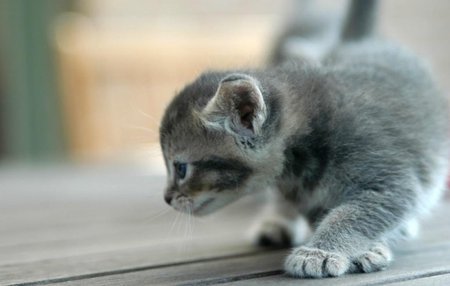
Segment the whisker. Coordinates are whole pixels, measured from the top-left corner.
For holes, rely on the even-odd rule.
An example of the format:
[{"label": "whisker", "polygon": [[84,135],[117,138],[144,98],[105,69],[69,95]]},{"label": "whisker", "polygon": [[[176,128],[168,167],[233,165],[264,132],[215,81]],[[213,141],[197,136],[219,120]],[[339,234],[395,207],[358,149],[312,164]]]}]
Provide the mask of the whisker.
[{"label": "whisker", "polygon": [[192,210],[190,207],[188,214],[188,239],[189,245],[188,243],[188,248],[190,248],[192,240]]},{"label": "whisker", "polygon": [[177,212],[175,217],[174,217],[173,221],[169,230],[169,237],[175,229],[175,225],[177,224],[178,219],[180,215],[180,214],[181,213]]},{"label": "whisker", "polygon": [[165,208],[163,209],[158,211],[148,219],[149,222],[154,221],[157,219],[162,217],[163,216],[167,215],[171,210],[170,208]]},{"label": "whisker", "polygon": [[184,231],[183,248],[183,252],[186,252],[187,248],[188,238],[188,222],[189,218],[188,214],[187,217],[185,214],[184,219]]},{"label": "whisker", "polygon": [[159,128],[159,122],[156,118],[140,109],[141,108],[137,108],[137,109],[139,113],[140,114],[147,118],[152,120],[154,124],[155,123],[156,123],[158,128]]},{"label": "whisker", "polygon": [[186,253],[186,245],[187,240],[186,239],[187,223],[187,219],[184,213],[183,212],[180,226],[180,230],[182,233],[182,239],[180,242],[178,249],[178,253]]},{"label": "whisker", "polygon": [[[144,145],[152,145],[156,143],[156,138],[152,138],[147,134],[144,136],[130,136],[129,139],[133,141],[134,144]],[[151,136],[153,136],[152,134]]]},{"label": "whisker", "polygon": [[193,237],[194,228],[195,218],[193,216],[193,210],[191,207],[189,214],[189,218],[190,234],[190,239],[194,238]]},{"label": "whisker", "polygon": [[129,103],[130,108],[134,111],[147,118],[152,120],[157,126],[159,129],[159,120],[156,119],[151,115],[147,113],[140,108],[136,105],[133,103],[139,101],[135,99],[136,100],[130,100]]},{"label": "whisker", "polygon": [[127,125],[122,126],[128,128],[132,129],[144,131],[152,133],[154,135],[159,135],[159,132],[155,130],[145,127],[139,126]]},{"label": "whisker", "polygon": [[188,219],[189,225],[188,224],[189,228],[188,237],[190,243],[189,246],[191,246],[193,239],[193,224],[194,218],[193,214],[193,210],[192,207],[189,211],[189,215]]},{"label": "whisker", "polygon": [[188,237],[190,240],[192,232],[191,231],[191,226],[192,212],[192,208],[190,207],[188,211]]}]

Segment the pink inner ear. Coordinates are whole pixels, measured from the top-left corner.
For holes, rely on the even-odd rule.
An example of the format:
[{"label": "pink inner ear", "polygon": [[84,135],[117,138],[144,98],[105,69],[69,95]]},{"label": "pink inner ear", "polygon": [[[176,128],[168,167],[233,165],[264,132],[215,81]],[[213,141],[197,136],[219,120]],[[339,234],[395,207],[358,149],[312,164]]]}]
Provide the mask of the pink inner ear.
[{"label": "pink inner ear", "polygon": [[250,104],[241,104],[238,109],[239,109],[241,124],[246,128],[253,130],[253,126],[252,122],[254,109],[252,105]]}]

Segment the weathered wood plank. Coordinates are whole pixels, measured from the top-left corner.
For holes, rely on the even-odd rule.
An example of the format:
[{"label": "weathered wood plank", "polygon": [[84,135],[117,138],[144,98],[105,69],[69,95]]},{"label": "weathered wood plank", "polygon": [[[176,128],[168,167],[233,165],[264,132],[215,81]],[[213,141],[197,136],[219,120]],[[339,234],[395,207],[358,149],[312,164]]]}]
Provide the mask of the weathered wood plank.
[{"label": "weathered wood plank", "polygon": [[[95,214],[88,211],[81,204],[72,207],[78,209],[81,217],[85,217],[85,221],[81,223],[67,221],[65,227],[49,227],[43,230],[37,228],[31,233],[24,235],[29,241],[11,241],[0,246],[0,265],[32,261],[99,252],[111,251],[115,249],[122,249],[130,247],[147,246],[154,242],[172,240],[179,241],[178,236],[185,236],[188,222],[186,217],[180,216],[176,225],[171,229],[177,214],[169,209],[166,215],[153,220],[143,218],[146,214],[147,209],[140,204],[134,202],[130,203],[134,208],[123,208],[117,211],[107,220],[88,219]],[[248,206],[236,205],[229,210],[202,222],[198,222],[197,219],[193,220],[192,237],[201,237],[213,231],[218,235],[226,233],[231,229],[239,236],[243,235],[247,227],[251,224],[258,212],[249,210]],[[422,232],[421,243],[422,247],[443,244],[442,238],[450,236],[450,231],[446,228],[438,225],[437,222],[445,222],[445,212],[440,210],[430,223],[425,223],[426,229]],[[61,220],[59,210],[55,209],[49,219],[53,216],[56,220]],[[33,220],[34,224],[39,225],[39,220]],[[402,249],[407,249],[409,244],[405,244]],[[215,228],[215,224],[220,224],[221,228]],[[10,234],[11,239],[15,238],[15,234]],[[98,210],[101,214],[101,205]],[[413,249],[418,245],[412,245]]]},{"label": "weathered wood plank", "polygon": [[430,277],[416,278],[399,282],[390,283],[389,285],[394,286],[417,286],[422,285],[420,286],[446,285],[450,285],[450,274],[441,274],[437,273],[436,275]]},{"label": "weathered wood plank", "polygon": [[[212,238],[206,238],[188,246],[176,245],[173,241],[146,247],[140,247],[118,251],[120,250],[81,256],[69,257],[5,266],[0,271],[0,276],[4,282],[13,283],[36,281],[48,279],[63,279],[83,275],[104,276],[109,276],[111,271],[128,269],[131,273],[138,269],[148,269],[154,267],[163,268],[162,266],[170,268],[170,264],[189,261],[207,259],[222,256],[258,253],[245,242],[233,235],[222,239]],[[429,253],[432,259],[436,253],[450,253],[450,244],[433,248],[422,248],[418,244],[416,252],[406,252],[399,256],[396,263],[405,264],[412,257],[417,257],[417,252],[420,254]],[[282,263],[274,264],[270,271],[280,270]],[[260,260],[266,259],[261,255],[251,265],[257,266]],[[390,270],[380,273],[384,276],[390,276]],[[405,275],[413,274],[415,270],[413,269]],[[275,282],[269,278],[267,285]],[[424,269],[428,269],[429,265],[424,264]],[[248,275],[246,269],[242,275]],[[343,285],[349,282],[345,279]],[[224,274],[228,273],[224,267]],[[185,271],[190,271],[187,267]],[[275,280],[280,279],[278,276]],[[220,259],[217,263],[221,263]]]},{"label": "weathered wood plank", "polygon": [[[437,239],[434,230],[438,230],[442,234],[448,233],[449,227],[445,224],[444,215],[441,216],[439,221],[435,220],[431,225],[432,229],[425,228],[423,240],[404,245],[397,255],[397,259],[393,266],[384,272],[361,275],[350,275],[332,280],[338,285],[360,285],[368,283],[377,283],[377,281],[383,281],[387,282],[408,279],[414,275],[429,275],[437,272],[448,271],[450,268],[450,244],[444,240],[449,236],[444,235]],[[253,279],[247,280],[247,278],[254,278],[254,274],[258,273],[257,277],[263,275],[267,272],[270,274],[280,270],[284,256],[283,254],[276,263],[272,264],[272,268],[265,271],[253,271],[258,268],[258,263],[267,263],[262,255],[249,264],[254,268],[249,269],[243,268],[241,272],[223,276],[213,276],[214,270],[209,270],[207,265],[189,266],[192,268],[183,268],[186,275],[191,275],[192,280],[186,280],[183,282],[212,284],[235,279],[241,279],[241,284],[246,285],[251,282],[260,283],[266,283],[266,285],[272,285],[279,282],[288,283],[298,283],[298,281],[283,275],[271,276],[259,279]],[[169,280],[157,280],[163,284],[171,284],[181,282],[177,280],[171,280],[166,277],[172,277],[172,271],[176,271],[169,267],[163,269],[143,271],[138,273],[130,273],[113,278],[118,284],[137,285],[150,277],[165,277]],[[111,284],[112,282],[109,277],[99,277],[89,281],[101,284]],[[301,284],[310,283],[316,285],[321,280],[304,280]],[[208,262],[208,265],[217,264],[214,269],[219,268],[222,261]],[[222,266],[224,273],[228,273],[226,266]],[[445,208],[441,208],[441,212],[445,212]],[[196,273],[190,273],[191,270]]]},{"label": "weathered wood plank", "polygon": [[[389,270],[376,273],[347,275],[339,278],[315,279],[295,279],[280,273],[282,263],[287,252],[281,251],[265,253],[248,257],[241,257],[166,267],[141,271],[96,277],[88,280],[90,285],[142,285],[146,284],[157,285],[173,285],[177,284],[188,285],[213,285],[217,284],[236,285],[299,285],[322,285],[325,281],[334,285],[371,285],[377,283],[386,283],[400,281],[414,277],[420,277],[436,273],[450,273],[450,247],[442,250],[417,252],[413,254],[400,256]],[[66,283],[70,285],[83,285],[88,281],[80,280]]]},{"label": "weathered wood plank", "polygon": [[[218,235],[229,233],[229,229],[235,229],[236,233],[245,229],[252,219],[252,214],[247,211],[248,207],[241,208],[233,206],[228,210],[202,220],[189,221],[186,216],[177,213],[164,204],[162,197],[164,176],[145,176],[127,173],[116,175],[116,172],[97,173],[83,172],[75,168],[67,168],[67,170],[41,170],[37,173],[25,171],[0,173],[2,197],[0,201],[0,265],[87,254],[141,246],[147,246],[155,242],[172,240],[177,241],[186,236],[202,237],[214,232]],[[219,220],[224,227],[217,229],[213,227]],[[157,196],[150,195],[152,189],[157,191]],[[240,215],[241,219],[232,221],[235,215]],[[165,215],[158,216],[163,210],[167,211]]]},{"label": "weathered wood plank", "polygon": [[[80,226],[74,226],[72,230],[54,228],[55,238],[51,237],[52,232],[46,229],[47,240],[38,240],[34,242],[27,242],[13,243],[0,246],[0,265],[7,264],[25,262],[62,257],[124,249],[132,247],[147,246],[164,242],[173,241],[174,245],[183,241],[187,241],[209,236],[218,237],[233,233],[243,238],[253,217],[248,211],[233,208],[233,214],[229,214],[227,210],[205,221],[193,221],[169,209],[170,213],[156,221],[151,222],[129,223],[118,220],[107,223],[89,224],[84,228]],[[37,230],[33,237],[39,237],[41,233]],[[237,219],[239,214],[243,219]],[[220,228],[215,227],[220,224]],[[142,211],[142,215],[146,212]]]},{"label": "weathered wood plank", "polygon": [[[393,282],[412,280],[432,275],[436,275],[450,273],[450,247],[440,249],[417,251],[416,253],[397,255],[396,259],[389,269],[381,272],[364,274],[353,274],[335,278],[329,278],[316,280],[314,279],[301,279],[301,286],[309,286],[322,285],[324,282],[331,283],[335,286],[339,286],[375,285],[382,285]],[[299,281],[285,275],[275,275],[266,277],[228,283],[227,285],[270,285],[279,284],[285,286],[294,285],[298,285]],[[430,285],[425,283],[420,285]]]},{"label": "weathered wood plank", "polygon": [[[173,222],[170,218],[162,218],[160,221],[148,224],[144,223],[130,227],[123,223],[112,223],[105,225],[98,225],[104,228],[101,233],[85,237],[71,236],[71,232],[61,239],[57,240],[43,241],[27,244],[20,244],[0,247],[0,281],[10,283],[17,283],[88,274],[123,269],[172,263],[187,260],[208,258],[218,256],[252,252],[254,251],[245,234],[253,217],[247,204],[236,206],[213,217],[196,224],[191,234],[188,227],[182,224],[188,220],[182,222],[180,217],[173,230],[170,229]],[[56,227],[55,232],[60,231]]]},{"label": "weathered wood plank", "polygon": [[[211,217],[191,222],[184,216],[163,205],[162,194],[164,176],[145,176],[128,171],[121,175],[114,171],[95,172],[81,171],[75,167],[61,170],[51,169],[38,171],[0,172],[2,199],[0,203],[0,283],[16,283],[69,276],[80,275],[167,263],[225,255],[231,255],[253,251],[244,234],[257,210],[252,202],[243,202]],[[156,212],[164,208],[168,210],[167,214],[153,218]],[[158,197],[149,195],[151,190],[158,190]]]},{"label": "weathered wood plank", "polygon": [[[74,227],[80,237],[93,231],[97,228],[108,227],[111,223],[120,222],[128,225],[141,218],[141,224],[153,214],[156,210],[161,208],[164,176],[143,176],[138,173],[132,174],[118,170],[108,172],[97,170],[87,170],[83,172],[76,168],[61,168],[62,170],[53,168],[49,170],[41,170],[8,172],[0,170],[0,188],[2,195],[0,202],[0,246],[21,243],[52,240],[67,236]],[[84,228],[88,230],[84,232],[78,231]]]},{"label": "weathered wood plank", "polygon": [[26,263],[3,265],[0,269],[0,282],[3,284],[9,284],[30,282],[46,280],[60,280],[73,279],[79,276],[90,277],[90,276],[109,275],[112,273],[132,272],[144,269],[163,268],[175,264],[186,264],[192,261],[199,261],[234,256],[251,255],[261,251],[240,240],[236,240],[234,236],[220,238],[209,238],[186,244],[180,243],[176,244],[173,242],[155,244],[145,247],[139,247],[113,251],[76,256],[70,256],[53,259],[42,260]]},{"label": "weathered wood plank", "polygon": [[[143,271],[95,278],[89,279],[89,285],[173,285],[177,284],[196,285],[202,281],[206,283],[218,281],[222,283],[233,277],[258,273],[279,273],[279,268],[287,251],[272,251],[246,257],[239,257],[205,262],[193,263]],[[88,280],[81,280],[77,281],[70,281],[62,285],[84,285]],[[210,280],[212,276],[214,279]]]},{"label": "weathered wood plank", "polygon": [[[70,170],[56,182],[51,180],[56,175],[51,172],[17,184],[17,177],[1,185],[8,188],[0,203],[0,284],[20,283],[46,280],[59,281],[74,279],[87,279],[101,283],[110,279],[132,283],[153,275],[173,276],[173,271],[182,271],[191,278],[187,280],[157,280],[164,284],[205,281],[213,283],[231,281],[237,277],[246,282],[275,283],[271,279],[290,279],[283,276],[274,276],[281,267],[282,256],[270,266],[264,257],[270,257],[273,253],[258,254],[252,258],[257,252],[249,243],[244,234],[258,213],[256,203],[249,201],[240,202],[221,213],[196,223],[190,242],[183,237],[189,232],[178,217],[178,225],[171,231],[171,227],[177,214],[173,212],[152,220],[148,213],[155,214],[154,209],[163,209],[163,203],[160,197],[148,196],[148,189],[162,188],[163,177],[149,177],[128,175],[115,177],[108,173],[101,176],[91,175],[75,175]],[[426,223],[420,242],[401,245],[396,263],[408,263],[401,257],[413,257],[442,251],[449,253],[450,244],[447,240],[450,234],[447,218],[450,212],[450,204],[445,204]],[[240,259],[245,259],[251,268],[242,267],[242,272],[227,272],[227,266],[220,266],[222,256],[224,262],[231,260],[239,264]],[[426,274],[436,271],[433,265],[424,264],[422,271]],[[394,277],[411,277],[406,268]],[[35,184],[37,193],[26,195]],[[382,276],[394,275],[388,269]],[[208,270],[208,264],[216,268]],[[265,267],[259,269],[260,264]]]},{"label": "weathered wood plank", "polygon": [[[171,241],[175,244],[179,244],[185,234],[187,218],[179,219],[177,228],[170,230],[176,212],[171,212],[155,221],[149,222],[139,221],[139,217],[146,209],[139,209],[135,214],[135,219],[122,221],[118,218],[116,223],[112,217],[109,223],[87,224],[85,228],[80,226],[61,234],[62,230],[56,227],[52,232],[63,237],[27,243],[19,243],[0,246],[0,264],[17,264],[23,262],[27,262],[71,256],[78,256],[91,253],[105,252],[143,246],[144,247],[162,241]],[[224,235],[232,230],[237,236],[242,238],[247,227],[251,224],[256,211],[245,212],[249,207],[238,206],[232,208],[230,212],[226,211],[203,223],[195,223],[192,232],[192,239],[213,234],[220,236]],[[432,227],[428,224],[421,238],[420,247],[437,247],[441,244],[447,243],[443,238],[450,236],[448,228],[437,225]],[[416,249],[418,245],[405,244],[402,248],[402,252]],[[445,222],[443,215],[446,212],[440,211],[436,217],[437,221]],[[118,215],[131,216],[125,210]],[[216,224],[220,224],[221,228],[216,228]],[[39,236],[38,232],[32,237]]]}]

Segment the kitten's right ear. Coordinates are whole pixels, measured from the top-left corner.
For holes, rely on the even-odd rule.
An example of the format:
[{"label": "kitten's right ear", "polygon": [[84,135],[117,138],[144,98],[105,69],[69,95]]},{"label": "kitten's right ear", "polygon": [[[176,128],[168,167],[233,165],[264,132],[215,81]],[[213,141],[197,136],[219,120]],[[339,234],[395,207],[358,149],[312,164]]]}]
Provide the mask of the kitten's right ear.
[{"label": "kitten's right ear", "polygon": [[232,74],[223,79],[220,83],[215,95],[206,106],[202,112],[202,117],[208,125],[216,128],[221,127],[231,133],[241,136],[250,137],[254,137],[260,134],[262,126],[266,118],[266,107],[259,82],[253,77],[243,74]]}]

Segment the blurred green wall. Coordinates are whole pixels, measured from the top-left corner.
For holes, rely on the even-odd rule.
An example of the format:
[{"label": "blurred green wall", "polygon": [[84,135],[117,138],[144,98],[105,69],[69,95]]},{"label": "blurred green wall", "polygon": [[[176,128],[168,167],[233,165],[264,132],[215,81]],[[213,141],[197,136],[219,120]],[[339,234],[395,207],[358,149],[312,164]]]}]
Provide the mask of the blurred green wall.
[{"label": "blurred green wall", "polygon": [[0,120],[2,136],[0,138],[3,151],[2,158],[17,161],[28,161],[57,160],[64,157],[64,144],[58,97],[58,84],[53,53],[52,38],[53,24],[59,13],[73,9],[73,2],[65,0],[0,0],[0,97]]}]

